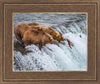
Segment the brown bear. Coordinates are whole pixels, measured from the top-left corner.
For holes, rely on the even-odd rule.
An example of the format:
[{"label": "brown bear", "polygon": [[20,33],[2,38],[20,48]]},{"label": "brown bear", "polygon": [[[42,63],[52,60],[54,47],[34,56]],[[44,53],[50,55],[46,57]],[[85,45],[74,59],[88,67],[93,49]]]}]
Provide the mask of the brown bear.
[{"label": "brown bear", "polygon": [[17,25],[14,30],[15,35],[16,39],[20,41],[21,43],[22,41],[23,35],[25,31],[33,29],[33,30],[38,31],[42,29],[38,26],[37,26],[33,28],[32,27],[27,25],[28,24],[22,23],[21,23]]},{"label": "brown bear", "polygon": [[42,27],[42,31],[46,32],[52,36],[54,40],[59,41],[57,42],[64,41],[64,39],[61,34],[60,34],[56,31],[55,31],[50,27],[43,27],[42,25],[41,29]]},{"label": "brown bear", "polygon": [[48,43],[53,44],[53,40],[52,36],[47,33],[42,31],[43,30],[39,31],[32,30],[28,30],[24,33],[23,38],[23,40],[26,45],[37,44],[39,44],[39,48],[41,51],[41,47]]},{"label": "brown bear", "polygon": [[53,39],[59,42],[62,41],[64,41],[64,39],[61,34],[60,34],[56,31],[54,31],[51,27],[47,27],[40,25],[37,23],[33,23],[35,22],[27,24],[30,25],[33,29],[38,28],[42,29],[43,32],[47,32],[48,34],[52,35]]}]

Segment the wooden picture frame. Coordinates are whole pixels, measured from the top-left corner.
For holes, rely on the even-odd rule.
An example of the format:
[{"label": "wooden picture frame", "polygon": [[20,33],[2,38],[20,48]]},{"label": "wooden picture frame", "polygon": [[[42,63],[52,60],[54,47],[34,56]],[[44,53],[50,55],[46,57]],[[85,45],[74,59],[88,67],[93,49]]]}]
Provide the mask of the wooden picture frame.
[{"label": "wooden picture frame", "polygon": [[[99,63],[100,59],[99,55],[100,55],[99,49],[100,51],[100,43],[99,45],[100,40],[99,35],[100,37],[100,30],[99,26],[100,18],[99,14],[100,8],[100,1],[98,0],[81,0],[83,1],[77,0],[37,0],[39,1],[33,0],[29,0],[25,1],[21,0],[0,0],[0,23],[1,21],[0,28],[0,39],[3,39],[1,40],[0,41],[0,83],[3,84],[9,83],[10,84],[23,84],[21,83],[28,84],[67,84],[67,83],[70,84],[99,84],[100,82],[100,67],[99,69],[100,64]],[[87,49],[88,53],[87,52],[88,57],[87,61],[88,69],[87,71],[67,71],[69,72],[63,71],[59,71],[45,72],[47,71],[41,72],[13,72],[12,69],[12,48],[13,50],[12,41],[14,39],[10,38],[12,37],[12,15],[13,12],[38,12],[36,13],[43,12],[86,12],[88,15],[88,46],[87,44],[88,50]]]}]

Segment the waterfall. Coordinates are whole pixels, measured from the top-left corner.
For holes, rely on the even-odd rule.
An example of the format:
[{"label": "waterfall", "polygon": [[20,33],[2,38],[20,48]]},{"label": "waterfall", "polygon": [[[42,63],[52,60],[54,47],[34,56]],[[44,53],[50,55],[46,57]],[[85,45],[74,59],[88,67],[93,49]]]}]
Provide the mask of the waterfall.
[{"label": "waterfall", "polygon": [[[42,47],[41,51],[39,50],[38,45],[34,45],[34,44],[27,46],[23,49],[23,47],[19,46],[20,50],[17,50],[15,44],[16,46],[16,43],[19,44],[14,35],[14,47],[15,45],[14,53],[13,69],[19,71],[86,71],[87,69],[87,34],[86,27],[87,23],[86,18],[84,20],[84,16],[80,15],[82,16],[77,16],[77,18],[72,20],[67,20],[59,23],[59,20],[57,24],[49,24],[49,21],[46,25],[50,26],[54,29],[52,30],[58,31],[61,35],[62,33],[63,38],[67,40],[60,42],[62,43],[56,43],[58,42],[54,41],[54,44],[46,44],[46,45]],[[68,45],[67,38],[71,43],[71,49]],[[43,25],[44,24],[46,23],[41,23],[41,21],[37,22]],[[27,23],[29,21],[24,21],[24,23]],[[15,22],[17,25],[19,22],[18,23]],[[55,20],[54,22],[56,23]],[[34,20],[36,20],[35,18]]]}]

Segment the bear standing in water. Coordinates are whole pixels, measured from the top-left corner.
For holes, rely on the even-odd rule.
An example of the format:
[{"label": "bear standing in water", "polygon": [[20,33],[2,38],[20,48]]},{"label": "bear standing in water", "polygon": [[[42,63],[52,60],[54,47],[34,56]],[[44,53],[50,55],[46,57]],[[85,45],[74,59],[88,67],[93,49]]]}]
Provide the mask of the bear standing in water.
[{"label": "bear standing in water", "polygon": [[62,41],[64,41],[64,39],[61,34],[60,34],[56,31],[55,31],[50,27],[46,27],[42,26],[37,23],[33,22],[34,23],[29,23],[27,24],[33,28],[33,29],[36,28],[41,28],[43,32],[45,32],[49,34],[53,37],[53,39],[59,42]]},{"label": "bear standing in water", "polygon": [[33,23],[24,24],[24,23],[19,24],[15,27],[14,31],[16,39],[20,41],[22,44],[24,40],[24,43],[27,45],[35,44],[39,44],[39,48],[41,49],[41,47],[48,43],[53,44],[53,41],[56,40],[57,42],[64,41],[64,39],[61,34],[60,34],[56,31],[55,31],[50,27],[48,27],[42,26],[37,23],[33,22]]},{"label": "bear standing in water", "polygon": [[48,43],[53,44],[53,40],[52,36],[47,33],[42,31],[43,30],[39,31],[29,30],[25,32],[23,36],[24,43],[27,45],[35,44],[39,44],[39,48],[41,51],[42,46],[43,46]]}]

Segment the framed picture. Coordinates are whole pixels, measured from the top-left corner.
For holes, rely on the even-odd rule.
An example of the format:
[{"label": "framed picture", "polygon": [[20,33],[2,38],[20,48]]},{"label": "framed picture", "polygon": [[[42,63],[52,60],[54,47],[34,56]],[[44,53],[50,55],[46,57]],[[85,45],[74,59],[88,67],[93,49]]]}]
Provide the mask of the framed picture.
[{"label": "framed picture", "polygon": [[99,38],[100,33],[99,24],[99,7],[100,1],[98,0],[84,0],[80,1],[76,0],[64,0],[66,1],[60,0],[37,0],[39,1],[33,0],[24,1],[22,0],[1,0],[0,5],[1,10],[0,11],[0,23],[1,21],[0,28],[0,41],[0,83],[3,84],[9,83],[12,84],[23,84],[21,83],[30,84],[68,84],[74,84],[72,83],[79,84],[99,84],[100,82],[99,78],[100,78],[99,66],[100,54],[99,49],[100,51]]},{"label": "framed picture", "polygon": [[[88,15],[85,13],[43,13],[13,13],[13,27],[14,31],[13,40],[14,45],[13,52],[14,50],[13,57],[13,71],[55,71],[87,71],[88,68],[87,63],[87,23],[87,19]],[[53,40],[51,40],[47,38],[51,38]],[[42,30],[39,29],[41,28]],[[25,32],[24,30],[25,28]],[[43,33],[44,31],[44,35]],[[76,41],[75,39],[76,37]],[[41,45],[42,43],[42,47]]]}]

